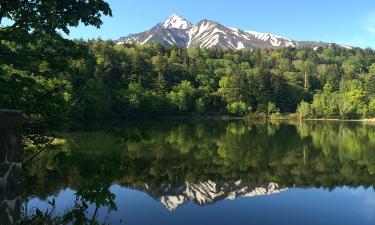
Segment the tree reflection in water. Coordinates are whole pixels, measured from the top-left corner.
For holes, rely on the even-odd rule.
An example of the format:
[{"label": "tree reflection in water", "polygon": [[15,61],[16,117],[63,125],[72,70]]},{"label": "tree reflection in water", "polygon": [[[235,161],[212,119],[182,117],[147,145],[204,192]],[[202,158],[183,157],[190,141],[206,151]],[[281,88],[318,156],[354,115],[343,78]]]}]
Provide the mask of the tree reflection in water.
[{"label": "tree reflection in water", "polygon": [[[168,202],[167,196],[182,202],[192,200],[199,204],[204,204],[194,197],[178,192],[203,183],[212,182],[220,193],[228,191],[242,195],[247,195],[238,190],[246,190],[250,193],[258,188],[264,187],[267,193],[269,184],[276,184],[279,189],[290,187],[320,187],[330,189],[343,186],[358,187],[375,187],[375,126],[358,123],[319,122],[299,123],[285,123],[229,121],[208,121],[162,121],[139,124],[125,128],[105,128],[98,131],[78,132],[62,135],[65,140],[54,153],[44,154],[30,166],[25,174],[25,188],[23,192],[24,199],[36,195],[43,200],[66,187],[76,190],[76,202],[72,209],[59,216],[52,212],[36,213],[31,210],[24,210],[24,220],[40,224],[39,219],[51,218],[63,223],[70,221],[80,224],[95,224],[99,207],[106,207],[109,211],[116,210],[115,196],[109,189],[112,184],[117,184],[146,192],[155,199],[166,202],[165,206],[174,209]],[[210,199],[206,202],[211,204],[228,196],[224,194],[216,198]],[[97,209],[89,216],[88,209],[91,204]],[[236,186],[240,180],[242,185]]]}]

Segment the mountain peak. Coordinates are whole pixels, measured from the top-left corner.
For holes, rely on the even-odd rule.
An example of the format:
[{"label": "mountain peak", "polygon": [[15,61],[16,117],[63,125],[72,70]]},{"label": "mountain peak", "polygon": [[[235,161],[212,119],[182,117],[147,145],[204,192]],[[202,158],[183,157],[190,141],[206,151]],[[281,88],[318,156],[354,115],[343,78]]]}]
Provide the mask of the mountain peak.
[{"label": "mountain peak", "polygon": [[[204,19],[194,25],[176,13],[173,13],[170,17],[163,22],[158,23],[156,26],[147,31],[125,37],[121,37],[117,42],[119,44],[124,43],[130,43],[140,45],[146,45],[152,43],[158,43],[167,46],[175,45],[188,48],[220,48],[238,50],[252,50],[257,48],[272,49],[277,49],[287,47],[295,47],[302,46],[314,49],[321,47],[329,47],[333,44],[329,43],[302,41],[298,41],[270,33],[266,33],[254,31],[247,31],[240,29],[227,27],[215,21]],[[348,46],[340,46],[346,48],[351,48]]]},{"label": "mountain peak", "polygon": [[189,28],[193,25],[191,23],[179,15],[175,13],[173,13],[169,18],[162,23],[162,27],[164,28],[168,28],[185,29]]}]

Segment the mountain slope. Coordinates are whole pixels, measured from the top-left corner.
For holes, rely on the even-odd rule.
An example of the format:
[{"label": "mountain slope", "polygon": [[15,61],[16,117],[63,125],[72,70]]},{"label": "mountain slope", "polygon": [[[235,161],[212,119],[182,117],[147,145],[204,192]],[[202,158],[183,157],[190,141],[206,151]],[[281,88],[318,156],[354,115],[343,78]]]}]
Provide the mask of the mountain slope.
[{"label": "mountain slope", "polygon": [[[173,14],[166,20],[158,24],[148,31],[123,37],[116,41],[117,44],[127,43],[131,43],[139,45],[144,45],[154,43],[159,43],[166,46],[171,45],[176,45],[182,47],[192,48],[196,47],[205,48],[220,48],[238,50],[246,49],[250,50],[258,48],[275,49],[286,47],[291,47],[304,46],[313,48],[326,47],[333,45],[329,43],[305,41],[297,41],[277,35],[269,33],[264,33],[253,31],[246,31],[236,28],[228,28],[216,22],[208,20],[203,20],[194,25],[177,14]],[[347,48],[351,48],[348,46],[341,46]]]}]

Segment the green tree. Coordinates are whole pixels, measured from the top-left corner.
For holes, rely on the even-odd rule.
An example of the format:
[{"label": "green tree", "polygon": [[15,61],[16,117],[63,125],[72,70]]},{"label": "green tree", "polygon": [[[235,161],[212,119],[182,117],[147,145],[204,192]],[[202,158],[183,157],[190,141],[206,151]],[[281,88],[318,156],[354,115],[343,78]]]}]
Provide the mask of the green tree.
[{"label": "green tree", "polygon": [[144,110],[145,104],[145,93],[146,91],[140,84],[136,83],[130,83],[128,87],[128,94],[129,108],[132,113],[141,112]]},{"label": "green tree", "polygon": [[268,104],[267,111],[267,115],[269,118],[271,114],[272,115],[274,113],[279,113],[280,110],[278,109],[275,103],[269,102]]},{"label": "green tree", "polygon": [[294,62],[295,67],[302,72],[303,76],[303,87],[305,92],[307,92],[310,90],[311,86],[311,76],[314,75],[316,69],[316,65],[315,62],[309,60],[305,61],[299,60]]},{"label": "green tree", "polygon": [[17,29],[29,31],[35,30],[33,31],[41,30],[55,33],[58,28],[66,33],[69,33],[69,27],[78,26],[79,22],[85,25],[92,25],[99,28],[102,24],[101,15],[108,15],[112,16],[112,13],[108,3],[102,0],[95,0],[79,1],[73,0],[63,1],[53,0],[49,1],[37,0],[34,1],[22,0],[15,1],[11,0],[4,0],[0,2],[0,23],[4,17],[5,18],[9,19],[14,23],[8,27],[12,29]]},{"label": "green tree", "polygon": [[343,62],[341,67],[344,72],[344,77],[346,80],[355,79],[360,72],[360,62],[355,58],[349,58]]},{"label": "green tree", "polygon": [[359,81],[353,80],[348,80],[350,81],[343,82],[341,85],[337,101],[338,103],[339,112],[342,119],[350,117],[353,114],[357,114],[358,110],[363,108],[365,103],[364,100],[365,95],[365,91],[363,89],[362,85]]},{"label": "green tree", "polygon": [[374,116],[375,116],[375,98],[371,98],[369,102],[368,109],[371,115]]},{"label": "green tree", "polygon": [[220,89],[219,87],[218,91],[219,93],[227,103],[231,103],[241,101],[247,103],[250,101],[250,97],[249,88],[246,76],[242,73],[238,72],[236,72],[231,76],[226,76],[222,78],[219,82]]},{"label": "green tree", "polygon": [[240,101],[238,102],[234,102],[227,105],[227,109],[230,114],[237,116],[243,116],[248,114],[251,113],[252,109],[250,105],[249,107],[245,102]]},{"label": "green tree", "polygon": [[167,84],[165,78],[165,74],[167,70],[167,63],[165,58],[159,55],[151,58],[152,63],[157,75],[156,76],[154,79],[154,85],[159,94],[165,93],[163,92],[165,91]]},{"label": "green tree", "polygon": [[91,79],[85,76],[90,72],[84,72],[86,68],[77,68],[77,62],[82,60],[80,66],[84,66],[87,61],[87,49],[81,44],[74,41],[64,39],[60,34],[61,30],[67,34],[69,33],[69,28],[76,26],[80,23],[100,27],[102,23],[102,15],[111,15],[111,9],[105,1],[99,0],[77,1],[59,1],[55,0],[47,1],[38,0],[34,1],[22,0],[17,1],[9,0],[2,0],[0,4],[0,89],[0,96],[5,96],[0,99],[0,108],[21,109],[24,113],[26,130],[34,133],[24,137],[31,137],[33,142],[38,142],[39,133],[43,136],[52,135],[56,130],[64,128],[69,121],[72,110],[78,110],[77,106],[82,103],[82,96],[78,97],[73,92],[83,88],[84,83]]},{"label": "green tree", "polygon": [[375,63],[374,63],[369,67],[368,71],[369,70],[368,74],[366,75],[364,87],[367,93],[372,96],[375,96]]},{"label": "green tree", "polygon": [[302,101],[299,105],[296,111],[298,114],[300,120],[303,119],[309,118],[309,117],[311,114],[311,109],[310,104],[304,101]]},{"label": "green tree", "polygon": [[195,98],[196,90],[192,85],[190,81],[183,80],[179,85],[173,87],[171,92],[168,95],[169,98],[171,103],[178,108],[179,111],[188,111],[192,110],[195,102],[194,100]]},{"label": "green tree", "polygon": [[319,64],[317,67],[317,76],[319,80],[322,85],[329,83],[335,91],[339,89],[339,87],[341,79],[341,75],[339,67],[335,64]]},{"label": "green tree", "polygon": [[196,100],[196,103],[195,108],[198,114],[201,114],[205,112],[205,103],[203,99],[201,98],[200,98]]},{"label": "green tree", "polygon": [[251,77],[250,82],[250,87],[249,89],[251,93],[254,93],[256,104],[256,111],[262,113],[267,113],[268,109],[268,103],[271,102],[275,102],[276,100],[274,92],[274,89],[273,74],[268,71],[260,71],[255,74]]},{"label": "green tree", "polygon": [[81,91],[80,94],[81,99],[79,105],[80,103],[80,121],[91,121],[95,120],[102,119],[106,116],[110,116],[111,110],[111,99],[108,88],[99,80],[90,80]]},{"label": "green tree", "polygon": [[337,100],[337,96],[338,94],[333,90],[332,86],[328,83],[324,85],[323,90],[322,92],[319,92],[314,95],[312,105],[311,105],[314,112],[316,116],[321,117],[328,118],[337,114],[338,110]]}]

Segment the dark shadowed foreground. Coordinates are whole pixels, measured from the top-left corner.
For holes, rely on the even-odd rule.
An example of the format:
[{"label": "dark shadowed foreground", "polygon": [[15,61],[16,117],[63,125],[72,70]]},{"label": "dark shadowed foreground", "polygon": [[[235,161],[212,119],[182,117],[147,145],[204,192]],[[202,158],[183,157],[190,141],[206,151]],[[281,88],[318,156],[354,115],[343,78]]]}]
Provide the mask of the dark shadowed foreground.
[{"label": "dark shadowed foreground", "polygon": [[21,128],[22,120],[21,113],[16,111],[0,111],[0,224],[8,225],[9,224],[15,224],[19,223],[21,202]]}]

